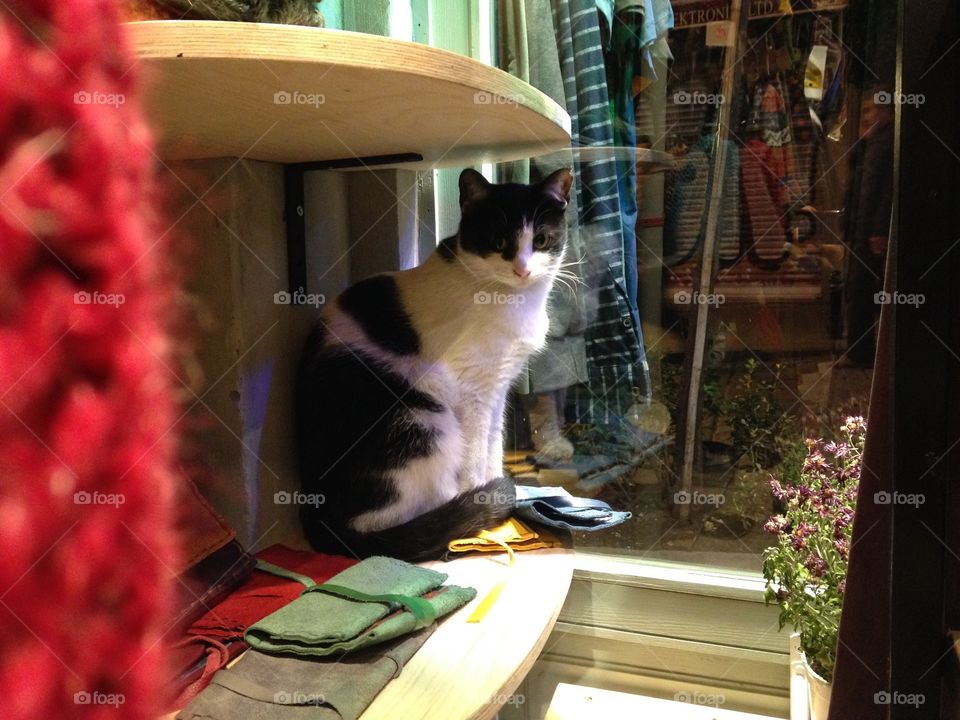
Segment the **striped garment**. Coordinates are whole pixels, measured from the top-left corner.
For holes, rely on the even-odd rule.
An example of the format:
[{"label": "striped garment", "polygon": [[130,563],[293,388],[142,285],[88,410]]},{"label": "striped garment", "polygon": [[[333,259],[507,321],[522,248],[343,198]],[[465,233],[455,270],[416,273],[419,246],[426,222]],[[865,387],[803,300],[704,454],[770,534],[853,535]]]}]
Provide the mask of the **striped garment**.
[{"label": "striped garment", "polygon": [[[575,162],[578,222],[587,256],[587,265],[584,269],[588,286],[597,289],[596,307],[592,308],[586,333],[586,346],[589,374],[589,394],[577,393],[580,398],[589,397],[588,407],[577,409],[578,418],[601,422],[615,422],[622,418],[633,401],[632,389],[638,382],[645,385],[646,365],[636,307],[628,298],[628,275],[635,279],[636,267],[625,267],[624,256],[634,257],[635,247],[626,254],[625,241],[634,238],[633,227],[625,233],[621,205],[617,162],[611,157],[607,159],[588,159]],[[596,0],[552,0],[558,52],[568,112],[572,121],[573,147],[614,146],[614,131]]]}]

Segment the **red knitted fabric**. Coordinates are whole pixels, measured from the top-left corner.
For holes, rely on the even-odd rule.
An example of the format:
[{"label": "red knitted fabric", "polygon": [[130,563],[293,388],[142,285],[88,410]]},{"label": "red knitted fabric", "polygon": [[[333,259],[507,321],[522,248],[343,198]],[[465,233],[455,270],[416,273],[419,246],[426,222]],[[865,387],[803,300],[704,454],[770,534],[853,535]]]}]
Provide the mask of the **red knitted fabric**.
[{"label": "red knitted fabric", "polygon": [[0,719],[153,718],[160,703],[163,674],[160,637],[167,629],[169,565],[173,550],[168,513],[176,418],[164,320],[172,297],[164,232],[149,212],[151,153],[134,86],[137,67],[118,26],[116,0],[4,0],[0,5],[0,523]]}]

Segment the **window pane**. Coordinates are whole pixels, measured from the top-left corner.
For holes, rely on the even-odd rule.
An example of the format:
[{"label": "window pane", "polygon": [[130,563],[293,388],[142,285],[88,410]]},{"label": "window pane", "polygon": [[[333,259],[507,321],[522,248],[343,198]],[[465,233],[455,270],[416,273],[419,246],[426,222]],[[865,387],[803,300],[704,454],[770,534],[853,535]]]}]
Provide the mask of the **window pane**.
[{"label": "window pane", "polygon": [[511,466],[523,482],[563,486],[575,495],[599,499],[634,514],[630,521],[602,532],[576,534],[577,546],[653,558],[760,570],[760,553],[772,542],[762,526],[777,509],[768,484],[772,473],[789,483],[798,480],[808,437],[831,438],[847,415],[867,413],[878,311],[892,195],[893,98],[885,70],[859,64],[882,31],[835,1],[785,14],[778,3],[755,3],[739,37],[723,2],[673,2],[674,27],[657,40],[634,12],[588,13],[591,3],[552,3],[552,17],[526,16],[527,64],[518,60],[516,31],[502,16],[498,24],[501,65],[564,102],[573,117],[575,152],[502,168],[504,179],[534,179],[566,163],[578,172],[576,207],[570,209],[569,274],[553,292],[549,346],[532,363],[513,410]]}]

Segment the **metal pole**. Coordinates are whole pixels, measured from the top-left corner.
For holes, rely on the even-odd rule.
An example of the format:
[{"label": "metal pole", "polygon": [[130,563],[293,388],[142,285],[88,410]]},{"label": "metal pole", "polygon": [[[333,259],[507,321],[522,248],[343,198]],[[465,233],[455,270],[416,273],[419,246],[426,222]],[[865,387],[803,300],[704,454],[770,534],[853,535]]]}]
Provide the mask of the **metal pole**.
[{"label": "metal pole", "polygon": [[[680,491],[690,493],[693,482],[693,468],[698,437],[697,428],[709,312],[709,304],[698,301],[712,293],[716,262],[717,237],[720,225],[721,204],[726,168],[727,143],[729,136],[729,125],[735,93],[738,57],[746,16],[742,11],[742,0],[732,0],[730,18],[736,29],[733,44],[724,55],[724,67],[721,84],[724,101],[720,107],[713,156],[713,164],[706,224],[700,259],[699,278],[695,280],[693,313],[695,318],[694,333],[688,341],[689,362],[685,366],[685,382],[680,386],[688,388],[687,401],[681,429],[682,464],[680,470]],[[682,519],[689,518],[690,504],[680,504],[675,507],[675,513]]]}]

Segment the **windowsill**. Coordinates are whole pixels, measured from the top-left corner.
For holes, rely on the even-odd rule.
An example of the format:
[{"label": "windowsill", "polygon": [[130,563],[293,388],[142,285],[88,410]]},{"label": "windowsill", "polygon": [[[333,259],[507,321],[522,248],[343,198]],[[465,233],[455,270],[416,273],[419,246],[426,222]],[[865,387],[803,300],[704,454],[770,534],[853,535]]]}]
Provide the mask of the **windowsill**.
[{"label": "windowsill", "polygon": [[550,641],[524,688],[534,706],[546,708],[558,681],[670,700],[680,693],[720,693],[725,697],[725,709],[781,718],[789,714],[789,637],[779,629],[777,608],[764,603],[765,580],[756,572],[630,556],[618,551],[591,548],[576,551],[573,558],[574,574],[569,593]]},{"label": "windowsill", "polygon": [[717,569],[712,567],[661,561],[639,558],[613,552],[604,552],[591,549],[577,551],[574,556],[574,578],[596,582],[753,602],[764,603],[765,582],[759,574],[732,569]]},{"label": "windowsill", "polygon": [[[723,696],[706,693],[693,694],[693,701],[672,701],[560,682],[555,692],[545,720],[569,720],[591,716],[598,717],[655,717],[659,720],[777,720],[771,716],[734,711],[716,706],[723,703]],[[708,704],[700,705],[696,703],[697,698]]]}]

